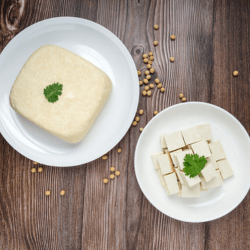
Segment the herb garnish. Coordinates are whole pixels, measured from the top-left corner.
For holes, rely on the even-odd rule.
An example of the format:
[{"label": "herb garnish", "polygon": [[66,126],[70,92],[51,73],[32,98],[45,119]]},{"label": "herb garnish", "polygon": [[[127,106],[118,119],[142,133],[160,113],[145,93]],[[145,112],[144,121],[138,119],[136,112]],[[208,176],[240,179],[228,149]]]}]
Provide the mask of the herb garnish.
[{"label": "herb garnish", "polygon": [[55,83],[46,87],[44,90],[44,94],[46,98],[48,101],[53,103],[57,101],[58,101],[58,96],[61,95],[62,95],[62,89],[63,85],[58,83],[59,82]]}]

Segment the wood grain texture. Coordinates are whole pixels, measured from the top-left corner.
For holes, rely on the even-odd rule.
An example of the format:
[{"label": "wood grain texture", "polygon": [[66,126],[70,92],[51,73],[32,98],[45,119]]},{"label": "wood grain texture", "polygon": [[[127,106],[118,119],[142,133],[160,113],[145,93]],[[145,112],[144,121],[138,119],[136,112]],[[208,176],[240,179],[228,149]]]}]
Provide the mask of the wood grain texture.
[{"label": "wood grain texture", "polygon": [[[153,50],[155,59],[153,64],[155,69],[153,80],[158,77],[166,89],[164,94],[155,90],[150,98],[140,97],[139,108],[145,111],[137,127],[132,127],[120,143],[108,155],[108,160],[99,159],[91,163],[77,167],[67,168],[58,168],[45,165],[42,173],[31,174],[30,170],[33,166],[32,162],[18,153],[0,136],[0,249],[6,250],[13,249],[110,249],[144,249],[186,249],[212,249],[250,249],[250,198],[249,194],[236,209],[223,218],[207,223],[191,224],[177,221],[164,215],[153,207],[142,193],[137,183],[133,166],[135,146],[140,134],[139,127],[144,127],[153,116],[154,109],[160,111],[169,106],[180,102],[178,95],[183,92],[189,101],[202,101],[212,103],[224,108],[236,116],[250,133],[250,104],[248,100],[250,92],[250,0],[222,0],[218,1],[192,0],[188,1],[182,0],[83,0],[0,0],[0,51],[2,51],[9,41],[22,30],[32,24],[48,18],[60,16],[72,16],[85,18],[97,22],[110,30],[121,39],[130,52],[138,69],[145,71],[145,66],[142,62],[142,54]],[[108,176],[110,166],[114,166],[121,171],[121,176],[105,186],[101,180]],[[233,70],[239,70],[238,78],[232,77]],[[158,23],[160,28],[156,32],[153,28],[153,23]],[[172,33],[176,35],[175,42],[168,39]],[[153,40],[159,40],[159,46],[153,47]],[[50,189],[51,194],[48,198],[43,193]],[[169,57],[175,56],[175,62],[170,64]],[[58,195],[63,188],[66,192],[65,196]],[[117,153],[117,147],[122,147],[122,154]]]}]

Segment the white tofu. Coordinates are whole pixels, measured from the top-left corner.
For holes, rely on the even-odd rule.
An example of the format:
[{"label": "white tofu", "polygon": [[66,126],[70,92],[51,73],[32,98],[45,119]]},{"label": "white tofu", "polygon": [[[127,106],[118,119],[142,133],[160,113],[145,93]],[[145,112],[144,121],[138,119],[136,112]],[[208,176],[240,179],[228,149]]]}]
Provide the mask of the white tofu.
[{"label": "white tofu", "polygon": [[165,187],[164,187],[167,193],[167,195],[170,195],[169,191],[166,185]]},{"label": "white tofu", "polygon": [[164,176],[164,177],[166,184],[167,187],[170,195],[175,194],[179,192],[179,188],[176,175],[175,172],[170,174]]},{"label": "white tofu", "polygon": [[201,179],[201,184],[203,189],[205,189],[217,187],[222,185],[223,183],[223,179],[222,181],[221,175],[219,170],[216,170],[217,174],[211,181],[207,182],[205,180],[202,176]]},{"label": "white tofu", "polygon": [[160,142],[162,149],[166,149],[167,147],[167,145],[165,141],[165,136],[168,134],[163,134],[165,135],[160,135]]},{"label": "white tofu", "polygon": [[207,163],[209,163],[213,164],[214,168],[217,169],[219,168],[217,163],[213,154],[211,156],[207,158]]},{"label": "white tofu", "polygon": [[204,140],[209,141],[213,139],[211,129],[210,124],[206,123],[208,124],[202,124],[197,126],[197,129],[200,136],[202,140]]},{"label": "white tofu", "polygon": [[178,165],[175,155],[180,152],[182,152],[182,149],[181,149],[174,151],[170,153],[171,158],[174,166],[177,167],[178,167]]},{"label": "white tofu", "polygon": [[201,192],[206,191],[209,189],[205,189],[202,187],[202,183],[200,183],[200,190]]},{"label": "white tofu", "polygon": [[158,163],[160,167],[162,174],[165,175],[173,172],[174,171],[170,155],[168,154],[165,154],[158,156],[157,161],[158,159]]},{"label": "white tofu", "polygon": [[214,158],[216,161],[224,159],[226,159],[226,156],[222,146],[220,142],[221,141],[216,141],[212,142],[208,144],[210,148],[211,152],[212,153]]},{"label": "white tofu", "polygon": [[206,182],[208,182],[215,177],[217,173],[216,172],[215,168],[212,163],[206,163],[205,167],[201,170],[202,175],[204,178]]},{"label": "white tofu", "polygon": [[223,179],[224,180],[232,176],[233,174],[234,176],[234,173],[230,165],[227,160],[228,159],[223,159],[225,160],[221,160],[217,162],[218,164],[219,169],[221,173],[221,175]]},{"label": "white tofu", "polygon": [[185,142],[185,144],[189,145],[202,140],[202,139],[198,132],[197,126],[193,127],[192,127],[188,129],[182,131],[183,138]]},{"label": "white tofu", "polygon": [[166,185],[164,178],[160,169],[157,170],[160,181],[163,187],[167,186]]},{"label": "white tofu", "polygon": [[177,163],[177,167],[178,166],[180,170],[183,170],[184,166],[183,164],[185,156],[188,154],[193,154],[193,152],[190,148],[189,150],[187,150],[180,152],[175,155]]},{"label": "white tofu", "polygon": [[181,176],[179,168],[175,168],[175,171],[177,175],[178,179],[181,184],[184,184],[185,183],[183,177]]},{"label": "white tofu", "polygon": [[152,154],[151,157],[153,164],[153,165],[155,169],[159,169],[160,167],[158,163],[158,160],[157,159],[159,155],[163,155],[163,152],[159,152],[159,153]]},{"label": "white tofu", "polygon": [[201,182],[201,180],[199,176],[194,176],[196,177],[191,178],[188,176],[186,176],[184,172],[180,171],[180,174],[183,180],[184,180],[184,184],[189,186],[190,187],[191,187]]},{"label": "white tofu", "polygon": [[211,154],[207,141],[203,140],[202,141],[192,144],[191,146],[194,153],[194,154],[198,154],[201,158],[201,156],[205,156],[206,158],[211,156]]},{"label": "white tofu", "polygon": [[182,196],[180,197],[199,197],[200,195],[200,183],[199,183],[195,185],[191,187],[190,187],[184,184],[183,186],[182,184],[182,190],[181,188],[182,192],[181,194]]},{"label": "white tofu", "polygon": [[178,182],[179,190],[180,191],[176,194],[178,197],[182,197],[182,184],[181,186],[180,182]]},{"label": "white tofu", "polygon": [[181,148],[185,146],[185,145],[182,135],[181,131],[176,131],[178,132],[175,132],[171,134],[167,134],[165,137],[166,144],[169,151],[171,152]]}]

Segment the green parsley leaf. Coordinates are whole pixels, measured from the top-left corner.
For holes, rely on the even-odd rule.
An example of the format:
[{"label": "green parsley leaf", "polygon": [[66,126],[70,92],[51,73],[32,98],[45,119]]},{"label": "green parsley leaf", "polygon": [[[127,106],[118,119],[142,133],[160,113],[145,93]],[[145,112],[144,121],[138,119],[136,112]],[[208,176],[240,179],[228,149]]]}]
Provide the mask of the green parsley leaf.
[{"label": "green parsley leaf", "polygon": [[58,101],[58,96],[61,95],[62,95],[62,89],[63,85],[58,83],[57,81],[57,83],[53,83],[52,85],[47,86],[44,90],[44,94],[46,98],[48,101],[53,103],[57,101]]},{"label": "green parsley leaf", "polygon": [[205,156],[200,157],[198,154],[193,155],[189,154],[187,154],[184,159],[183,165],[185,166],[183,169],[184,172],[186,176],[190,176],[190,178],[192,178],[198,175],[201,175],[201,170],[204,168],[207,161],[205,157]]}]

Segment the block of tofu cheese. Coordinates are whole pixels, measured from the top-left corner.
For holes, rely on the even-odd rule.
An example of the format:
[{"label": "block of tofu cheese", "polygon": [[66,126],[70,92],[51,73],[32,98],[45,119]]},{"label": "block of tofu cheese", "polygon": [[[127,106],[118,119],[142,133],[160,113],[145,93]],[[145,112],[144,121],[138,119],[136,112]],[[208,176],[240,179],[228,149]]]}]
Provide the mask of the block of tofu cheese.
[{"label": "block of tofu cheese", "polygon": [[166,134],[162,135],[160,135],[160,142],[162,149],[166,149],[167,147],[167,145],[165,139]]},{"label": "block of tofu cheese", "polygon": [[[104,106],[109,97],[112,87],[112,83],[107,74],[87,60],[63,48],[53,45],[46,45],[41,47],[32,54],[24,65],[16,79],[12,87],[10,95],[10,105],[19,114],[44,130],[69,143],[76,143],[81,141],[87,133]],[[45,97],[44,90],[48,86],[52,85],[55,83],[62,84],[62,93],[57,101],[53,102],[49,102]]]},{"label": "block of tofu cheese", "polygon": [[172,162],[171,158],[169,154],[162,154],[164,155],[160,155],[157,157],[158,163],[160,167],[162,174],[165,175],[173,172],[174,170],[172,163]]},{"label": "block of tofu cheese", "polygon": [[201,170],[202,175],[204,178],[206,182],[208,182],[212,179],[217,175],[215,168],[212,163],[206,163],[205,167]]},{"label": "block of tofu cheese", "polygon": [[185,182],[180,172],[179,168],[175,168],[175,171],[177,175],[178,179],[181,184],[184,184]]},{"label": "block of tofu cheese", "polygon": [[232,176],[233,174],[234,176],[234,173],[230,165],[227,160],[228,159],[224,159],[222,160],[221,160],[217,162],[219,169],[221,173],[221,175],[223,179],[224,180]]},{"label": "block of tofu cheese", "polygon": [[182,130],[183,140],[184,138],[185,144],[189,145],[202,140],[202,139],[198,132],[197,126],[184,130]]},{"label": "block of tofu cheese", "polygon": [[168,133],[165,137],[166,144],[169,151],[170,152],[174,151],[181,148],[185,146],[185,145],[182,135],[181,131],[179,131],[169,134]]},{"label": "block of tofu cheese", "polygon": [[181,190],[182,190],[181,195],[181,197],[199,197],[200,195],[200,183],[199,183],[195,185],[191,187],[190,187],[187,185],[183,184]]},{"label": "block of tofu cheese", "polygon": [[155,169],[159,169],[160,167],[158,163],[158,158],[157,160],[158,156],[163,155],[163,152],[159,152],[159,153],[152,154],[151,157],[153,164],[153,165]]},{"label": "block of tofu cheese", "polygon": [[200,183],[200,191],[203,192],[208,190],[209,189],[205,189],[202,187],[202,183]]},{"label": "block of tofu cheese", "polygon": [[179,188],[177,178],[175,172],[170,174],[164,176],[164,177],[166,184],[168,190],[170,195],[175,194],[179,192]]},{"label": "block of tofu cheese", "polygon": [[183,151],[181,150],[183,149],[179,149],[179,150],[174,151],[170,153],[170,154],[174,167],[178,167],[177,159],[176,158],[176,154]]},{"label": "block of tofu cheese", "polygon": [[211,154],[207,141],[203,140],[202,141],[192,144],[191,146],[194,153],[194,154],[198,154],[201,158],[201,156],[205,156],[206,158],[211,156]]},{"label": "block of tofu cheese", "polygon": [[219,168],[217,163],[213,154],[211,156],[207,158],[207,163],[209,163],[213,164],[214,168],[217,169]]},{"label": "block of tofu cheese", "polygon": [[160,181],[163,187],[167,186],[166,185],[164,178],[160,169],[157,170]]},{"label": "block of tofu cheese", "polygon": [[180,171],[180,174],[183,180],[184,180],[184,184],[189,185],[187,186],[191,187],[201,182],[201,180],[199,176],[194,176],[196,177],[191,178],[188,176],[186,176],[184,172]]},{"label": "block of tofu cheese", "polygon": [[180,152],[176,154],[175,155],[177,162],[177,166],[178,166],[180,170],[183,170],[184,166],[183,164],[185,156],[188,154],[193,154],[193,152],[190,148],[189,150],[187,150]]},{"label": "block of tofu cheese", "polygon": [[221,144],[219,140],[212,142],[208,144],[210,148],[211,152],[213,155],[213,156],[216,161],[224,159],[226,159],[226,155]]},{"label": "block of tofu cheese", "polygon": [[216,175],[211,181],[207,182],[205,181],[204,177],[199,178],[201,179],[201,184],[203,189],[205,189],[217,187],[222,185],[223,183],[223,181],[219,170],[216,170],[217,174]]},{"label": "block of tofu cheese", "polygon": [[206,123],[208,124],[202,124],[197,126],[198,133],[200,136],[202,140],[204,140],[209,141],[213,139],[211,129],[210,124]]}]

